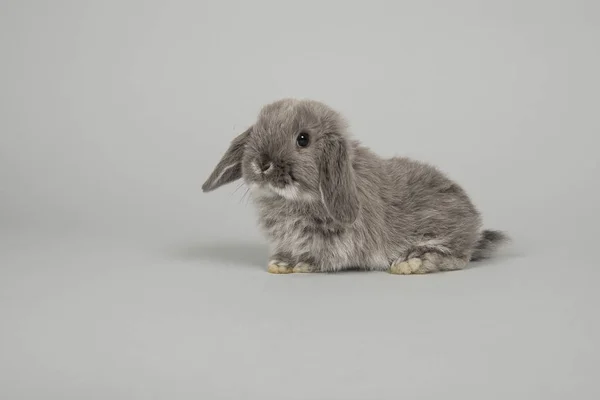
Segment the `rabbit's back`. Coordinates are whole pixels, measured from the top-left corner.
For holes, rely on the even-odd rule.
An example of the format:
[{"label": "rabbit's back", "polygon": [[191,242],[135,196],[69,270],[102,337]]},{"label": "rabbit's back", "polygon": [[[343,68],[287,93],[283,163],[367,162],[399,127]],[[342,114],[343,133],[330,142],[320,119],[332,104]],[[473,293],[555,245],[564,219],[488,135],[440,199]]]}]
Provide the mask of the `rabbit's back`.
[{"label": "rabbit's back", "polygon": [[463,189],[438,169],[428,164],[401,157],[384,160],[386,188],[383,192],[383,197],[387,210],[387,221],[389,221],[389,234],[392,242],[401,243],[409,242],[410,246],[421,246],[425,243],[437,243],[443,248],[451,249],[458,256],[465,256],[471,252],[477,242],[481,225],[480,215]]}]

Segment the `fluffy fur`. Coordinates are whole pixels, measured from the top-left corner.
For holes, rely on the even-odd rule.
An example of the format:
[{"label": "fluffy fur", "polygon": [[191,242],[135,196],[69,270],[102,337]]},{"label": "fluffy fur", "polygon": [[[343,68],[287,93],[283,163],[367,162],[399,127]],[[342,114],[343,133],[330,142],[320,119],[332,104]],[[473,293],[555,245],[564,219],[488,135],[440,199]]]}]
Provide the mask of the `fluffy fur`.
[{"label": "fluffy fur", "polygon": [[[506,237],[502,232],[481,230],[480,215],[462,188],[432,166],[405,158],[383,159],[348,136],[346,123],[341,115],[323,103],[306,100],[284,99],[265,106],[254,125],[236,138],[203,186],[203,191],[210,191],[242,177],[251,189],[252,198],[258,209],[260,224],[270,240],[272,250],[268,270],[273,273],[338,271],[348,269],[385,270],[399,274],[410,274],[462,269],[471,260],[486,258]],[[309,146],[299,147],[295,140],[301,131],[309,136]]]}]

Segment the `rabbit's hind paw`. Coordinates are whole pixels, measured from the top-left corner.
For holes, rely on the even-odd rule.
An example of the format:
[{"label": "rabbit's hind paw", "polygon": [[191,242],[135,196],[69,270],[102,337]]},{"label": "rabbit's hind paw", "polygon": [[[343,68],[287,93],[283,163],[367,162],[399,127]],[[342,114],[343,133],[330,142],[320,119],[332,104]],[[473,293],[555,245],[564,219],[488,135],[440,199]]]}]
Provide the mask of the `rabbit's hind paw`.
[{"label": "rabbit's hind paw", "polygon": [[410,274],[419,274],[425,272],[421,270],[422,264],[422,260],[419,258],[412,258],[406,261],[401,261],[399,260],[391,264],[389,272],[393,274],[409,275]]}]

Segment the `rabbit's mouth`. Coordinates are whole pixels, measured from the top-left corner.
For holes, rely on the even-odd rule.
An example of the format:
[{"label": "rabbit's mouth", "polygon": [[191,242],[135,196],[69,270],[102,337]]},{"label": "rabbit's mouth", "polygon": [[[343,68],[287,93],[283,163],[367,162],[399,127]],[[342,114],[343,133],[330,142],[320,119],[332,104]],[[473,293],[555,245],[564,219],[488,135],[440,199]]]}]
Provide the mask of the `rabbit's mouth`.
[{"label": "rabbit's mouth", "polygon": [[271,186],[280,189],[284,189],[289,186],[298,186],[300,183],[293,173],[290,168],[280,169],[282,168],[271,167],[260,171],[253,167],[255,173],[252,178],[257,184]]},{"label": "rabbit's mouth", "polygon": [[260,157],[252,160],[247,164],[249,168],[245,171],[248,182],[256,190],[256,194],[269,197],[276,195],[291,200],[297,200],[307,197],[303,194],[305,185],[295,174],[291,163],[273,159],[269,157]]},{"label": "rabbit's mouth", "polygon": [[271,186],[278,189],[285,189],[291,186],[298,186],[298,182],[296,180],[289,176],[284,176],[279,179],[275,179],[267,180],[264,182],[269,186]]},{"label": "rabbit's mouth", "polygon": [[301,183],[293,174],[288,172],[277,177],[263,176],[262,179],[254,179],[249,185],[255,194],[260,197],[278,197],[293,201],[309,201],[313,200],[313,196],[303,190]]}]

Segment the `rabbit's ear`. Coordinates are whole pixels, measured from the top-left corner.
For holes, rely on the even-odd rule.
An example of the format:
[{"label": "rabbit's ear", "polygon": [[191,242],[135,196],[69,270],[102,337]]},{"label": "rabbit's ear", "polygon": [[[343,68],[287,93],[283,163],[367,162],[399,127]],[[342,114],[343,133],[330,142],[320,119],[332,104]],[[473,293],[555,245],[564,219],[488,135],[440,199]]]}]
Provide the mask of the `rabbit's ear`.
[{"label": "rabbit's ear", "polygon": [[325,139],[321,154],[319,177],[319,183],[322,200],[327,211],[332,218],[337,221],[346,224],[352,224],[356,219],[358,215],[360,206],[358,200],[353,167],[352,168],[348,150],[348,145],[342,136],[333,136]]},{"label": "rabbit's ear", "polygon": [[242,174],[242,159],[246,143],[252,131],[252,127],[251,127],[238,136],[231,142],[230,146],[221,159],[211,174],[202,187],[203,192],[209,192],[223,185],[241,178]]}]

